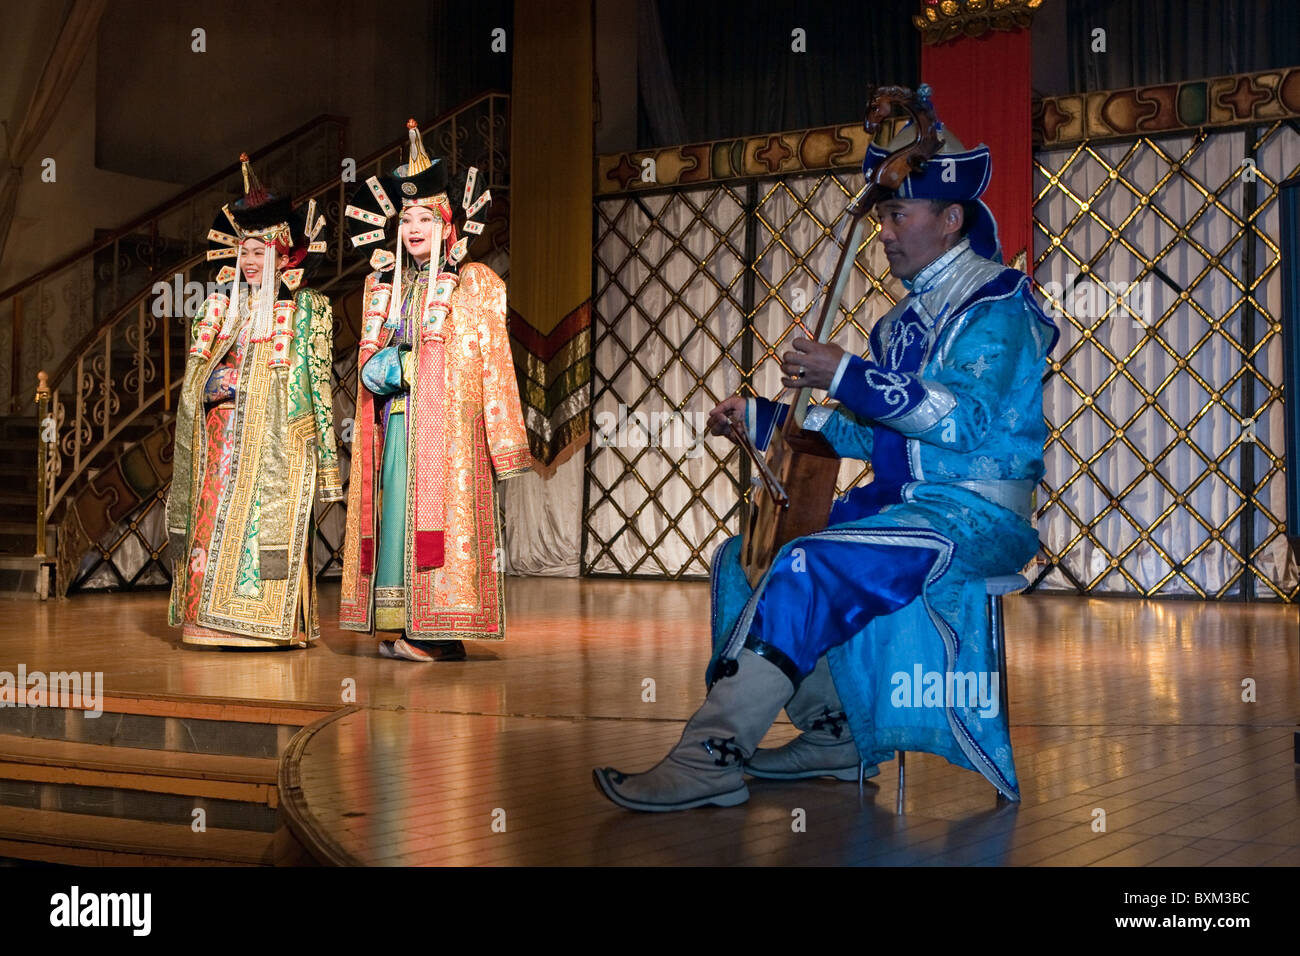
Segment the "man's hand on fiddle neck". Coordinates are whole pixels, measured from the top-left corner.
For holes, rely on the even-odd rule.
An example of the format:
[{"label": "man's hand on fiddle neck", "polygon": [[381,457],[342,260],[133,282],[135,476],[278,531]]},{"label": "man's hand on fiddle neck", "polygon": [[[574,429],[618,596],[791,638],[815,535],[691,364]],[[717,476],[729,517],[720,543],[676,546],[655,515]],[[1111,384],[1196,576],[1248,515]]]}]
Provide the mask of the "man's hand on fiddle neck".
[{"label": "man's hand on fiddle neck", "polygon": [[805,338],[798,338],[791,343],[792,349],[782,355],[781,369],[783,373],[782,384],[788,388],[810,388],[829,389],[845,351],[837,345],[826,343],[818,343]]}]

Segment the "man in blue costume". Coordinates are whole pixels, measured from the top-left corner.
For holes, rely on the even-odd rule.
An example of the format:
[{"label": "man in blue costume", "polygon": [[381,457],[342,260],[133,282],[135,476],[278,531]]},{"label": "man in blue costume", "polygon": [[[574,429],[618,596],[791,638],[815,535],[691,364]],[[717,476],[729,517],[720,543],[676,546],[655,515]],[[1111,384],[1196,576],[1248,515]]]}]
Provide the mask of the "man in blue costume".
[{"label": "man in blue costume", "polygon": [[[948,133],[943,150],[875,209],[887,259],[910,293],[873,327],[866,358],[801,338],[782,356],[783,385],[825,389],[838,404],[810,407],[803,427],[819,432],[839,456],[871,461],[874,479],[835,502],[827,529],[784,545],[757,586],[751,588],[740,566],[740,539],[731,537],[715,554],[712,567],[713,642],[708,696],[666,758],[644,774],[597,769],[595,783],[610,800],[632,810],[659,811],[742,804],[750,796],[743,776],[788,779],[828,776],[851,781],[900,750],[926,750],[984,775],[1008,800],[1020,799],[986,611],[984,578],[1018,572],[1038,550],[1030,499],[1043,470],[1042,376],[1058,331],[1033,299],[1028,276],[1001,264],[996,224],[980,197],[988,185],[992,165],[987,146],[966,150]],[[740,414],[760,449],[783,421],[788,406],[734,396],[712,410],[709,427],[718,435]],[[802,735],[781,748],[760,751],[757,745],[783,707]],[[868,174],[888,153],[873,143],[863,163]]]}]

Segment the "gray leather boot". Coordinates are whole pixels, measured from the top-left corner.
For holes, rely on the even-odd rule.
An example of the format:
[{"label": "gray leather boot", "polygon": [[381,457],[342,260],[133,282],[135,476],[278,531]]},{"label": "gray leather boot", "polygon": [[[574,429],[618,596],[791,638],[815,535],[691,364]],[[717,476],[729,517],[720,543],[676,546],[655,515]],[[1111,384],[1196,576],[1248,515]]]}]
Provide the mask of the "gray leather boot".
[{"label": "gray leather boot", "polygon": [[733,806],[746,802],[750,794],[744,780],[743,761],[752,754],[793,691],[793,684],[777,666],[745,648],[737,658],[738,671],[714,684],[703,704],[688,722],[679,742],[659,764],[643,774],[626,774],[609,767],[592,771],[598,789],[614,803],[632,810],[655,812],[682,810],[708,805]]},{"label": "gray leather boot", "polygon": [[831,676],[827,659],[823,656],[786,705],[786,711],[792,722],[803,734],[779,748],[759,748],[746,763],[745,771],[752,776],[765,779],[792,780],[827,776],[844,781],[858,781],[860,758],[849,728],[848,721]]}]

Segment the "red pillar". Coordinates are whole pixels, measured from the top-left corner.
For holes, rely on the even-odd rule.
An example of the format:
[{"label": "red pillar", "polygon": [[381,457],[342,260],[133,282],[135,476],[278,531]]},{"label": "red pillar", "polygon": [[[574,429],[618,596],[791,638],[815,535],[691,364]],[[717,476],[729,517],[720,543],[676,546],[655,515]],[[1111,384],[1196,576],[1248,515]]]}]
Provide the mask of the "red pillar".
[{"label": "red pillar", "polygon": [[921,79],[932,87],[936,115],[968,149],[982,142],[989,147],[992,159],[992,177],[983,199],[997,220],[1004,261],[1010,264],[1017,255],[1032,248],[1032,197],[1033,187],[1031,129],[1031,65],[1030,30],[1021,28],[1013,31],[994,30],[976,38],[963,36],[941,44],[922,44]]}]

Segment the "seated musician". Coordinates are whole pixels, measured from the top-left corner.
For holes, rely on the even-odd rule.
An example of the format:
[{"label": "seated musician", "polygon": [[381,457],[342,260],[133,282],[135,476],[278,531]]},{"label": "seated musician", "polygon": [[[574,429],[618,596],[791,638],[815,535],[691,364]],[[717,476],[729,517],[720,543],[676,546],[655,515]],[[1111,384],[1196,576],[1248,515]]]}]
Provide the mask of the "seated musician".
[{"label": "seated musician", "polygon": [[[708,671],[709,694],[665,759],[644,774],[596,769],[596,785],[611,801],[630,809],[659,812],[747,801],[746,775],[787,780],[825,776],[854,781],[900,750],[925,750],[983,774],[1008,800],[1020,799],[1005,717],[997,699],[997,661],[991,645],[984,578],[1018,572],[1033,558],[1039,543],[1031,512],[1031,495],[1043,471],[1042,376],[1058,331],[1034,301],[1028,276],[1001,264],[995,221],[979,198],[989,183],[991,160],[986,146],[965,150],[948,132],[943,150],[874,208],[886,257],[909,292],[872,330],[867,357],[846,354],[838,346],[799,339],[782,357],[783,385],[823,389],[837,404],[810,407],[803,428],[819,432],[839,456],[871,461],[874,479],[835,502],[826,529],[782,546],[757,587],[751,587],[740,566],[740,538],[726,541],[713,556],[713,658]],[[788,407],[734,396],[712,409],[709,429],[719,436],[741,415],[755,444],[763,449]],[[757,747],[783,706],[801,736],[776,750]],[[868,174],[888,153],[872,144],[863,165]]]}]

